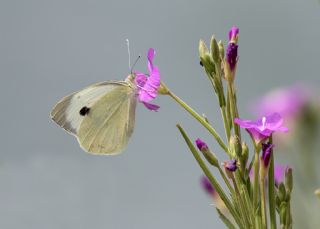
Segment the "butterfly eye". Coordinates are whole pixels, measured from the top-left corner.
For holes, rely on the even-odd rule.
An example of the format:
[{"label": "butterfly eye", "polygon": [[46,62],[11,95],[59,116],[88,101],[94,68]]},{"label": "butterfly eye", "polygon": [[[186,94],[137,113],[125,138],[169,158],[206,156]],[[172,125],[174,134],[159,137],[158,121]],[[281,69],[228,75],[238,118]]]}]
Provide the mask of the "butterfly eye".
[{"label": "butterfly eye", "polygon": [[85,106],[84,107],[83,106],[79,112],[81,116],[84,116],[88,114],[90,110],[91,109]]}]

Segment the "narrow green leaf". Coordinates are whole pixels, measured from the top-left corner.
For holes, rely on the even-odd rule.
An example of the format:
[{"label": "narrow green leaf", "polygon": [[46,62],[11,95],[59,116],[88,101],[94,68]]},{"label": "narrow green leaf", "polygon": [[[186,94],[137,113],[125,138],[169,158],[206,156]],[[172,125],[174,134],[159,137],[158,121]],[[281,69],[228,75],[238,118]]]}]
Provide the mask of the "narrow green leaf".
[{"label": "narrow green leaf", "polygon": [[232,229],[236,229],[236,228],[228,218],[217,208],[216,209],[219,215],[219,217],[224,223],[227,227],[227,228]]}]

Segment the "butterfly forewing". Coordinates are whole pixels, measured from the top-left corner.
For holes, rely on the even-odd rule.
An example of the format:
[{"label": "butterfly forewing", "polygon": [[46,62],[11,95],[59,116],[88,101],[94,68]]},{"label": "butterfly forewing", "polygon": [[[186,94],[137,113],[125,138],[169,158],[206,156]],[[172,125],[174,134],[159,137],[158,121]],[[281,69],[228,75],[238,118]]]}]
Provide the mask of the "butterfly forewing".
[{"label": "butterfly forewing", "polygon": [[89,108],[105,94],[122,85],[126,85],[126,83],[122,81],[107,81],[96,84],[92,85],[84,89],[67,96],[60,100],[55,106],[51,112],[51,117],[56,123],[67,131],[71,134],[76,135],[81,123],[85,116],[79,114],[81,110],[85,107]]},{"label": "butterfly forewing", "polygon": [[65,97],[55,106],[51,112],[51,118],[60,126],[71,134],[76,136],[82,148],[89,152],[99,154],[113,154],[118,153],[125,148],[133,131],[135,119],[135,113],[136,101],[134,88],[128,83],[124,81],[108,81],[92,85],[80,91]]},{"label": "butterfly forewing", "polygon": [[135,119],[135,114],[136,100],[133,89],[128,86],[119,86],[102,96],[94,105],[90,107],[90,113],[86,115],[81,123],[79,131],[77,135],[80,146],[90,153],[99,154],[115,154],[121,152],[126,146],[133,131]]}]

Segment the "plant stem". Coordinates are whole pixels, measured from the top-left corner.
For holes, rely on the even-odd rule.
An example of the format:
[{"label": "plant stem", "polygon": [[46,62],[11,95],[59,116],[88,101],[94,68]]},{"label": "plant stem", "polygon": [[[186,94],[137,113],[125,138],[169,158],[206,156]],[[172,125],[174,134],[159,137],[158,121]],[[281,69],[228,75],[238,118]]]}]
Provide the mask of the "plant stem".
[{"label": "plant stem", "polygon": [[219,172],[228,188],[231,193],[231,194],[235,196],[235,192],[230,183],[225,174],[221,168],[220,165],[218,168]]},{"label": "plant stem", "polygon": [[214,128],[208,123],[207,123],[203,117],[196,112],[182,100],[180,98],[170,91],[168,91],[168,95],[172,98],[178,103],[187,111],[204,126],[214,137],[223,150],[230,155],[228,148]]},{"label": "plant stem", "polygon": [[254,175],[253,192],[253,203],[254,211],[256,212],[258,205],[259,186],[259,147],[255,146],[255,152],[254,169]]},{"label": "plant stem", "polygon": [[[266,206],[265,189],[265,174],[261,175],[262,173],[260,175],[260,184],[261,200],[261,210],[262,222],[263,228],[265,228],[267,229],[267,225],[266,210]],[[262,168],[262,164],[261,162],[260,168]]]},{"label": "plant stem", "polygon": [[254,224],[254,211],[252,206],[252,202],[251,201],[250,196],[246,187],[244,184],[241,184],[241,188],[240,192],[242,196],[243,194],[248,210],[249,208],[249,215],[252,228]]},{"label": "plant stem", "polygon": [[244,217],[244,220],[243,220],[246,226],[246,228],[250,228],[251,223],[250,222],[249,215],[249,211],[246,207],[245,202],[240,194],[240,193],[237,182],[233,174],[232,179],[236,194],[237,194],[238,204],[240,207],[240,212],[242,216],[243,219]]},{"label": "plant stem", "polygon": [[188,146],[194,157],[205,174],[221,198],[233,217],[241,229],[245,227],[243,226],[240,218],[237,214],[232,204],[222,188],[210,171],[203,160],[191,141],[190,140],[186,133],[183,129],[178,123],[177,127],[182,135]]},{"label": "plant stem", "polygon": [[230,131],[229,122],[227,118],[226,111],[226,107],[224,106],[220,108],[223,119],[226,136],[228,144],[230,140]]},{"label": "plant stem", "polygon": [[238,117],[238,112],[235,95],[233,82],[228,81],[228,91],[230,102],[230,107],[232,119],[232,123],[234,130],[235,135],[239,138],[241,142],[241,137],[239,125],[237,125],[234,121],[234,119]]},{"label": "plant stem", "polygon": [[[270,225],[271,229],[277,229],[276,215],[275,192],[274,170],[274,158],[273,151],[271,148],[271,153],[269,169],[268,178],[268,187],[269,205],[270,223]],[[272,135],[269,139],[269,143],[272,144]]]}]

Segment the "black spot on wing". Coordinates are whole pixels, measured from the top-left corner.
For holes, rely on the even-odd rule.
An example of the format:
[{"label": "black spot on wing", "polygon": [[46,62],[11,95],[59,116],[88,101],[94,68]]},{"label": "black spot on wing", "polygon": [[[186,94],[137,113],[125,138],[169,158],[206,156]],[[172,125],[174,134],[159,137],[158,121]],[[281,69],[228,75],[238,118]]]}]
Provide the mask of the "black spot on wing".
[{"label": "black spot on wing", "polygon": [[89,108],[85,106],[84,107],[83,106],[79,112],[80,115],[83,116],[87,115],[90,111],[90,108]]}]

